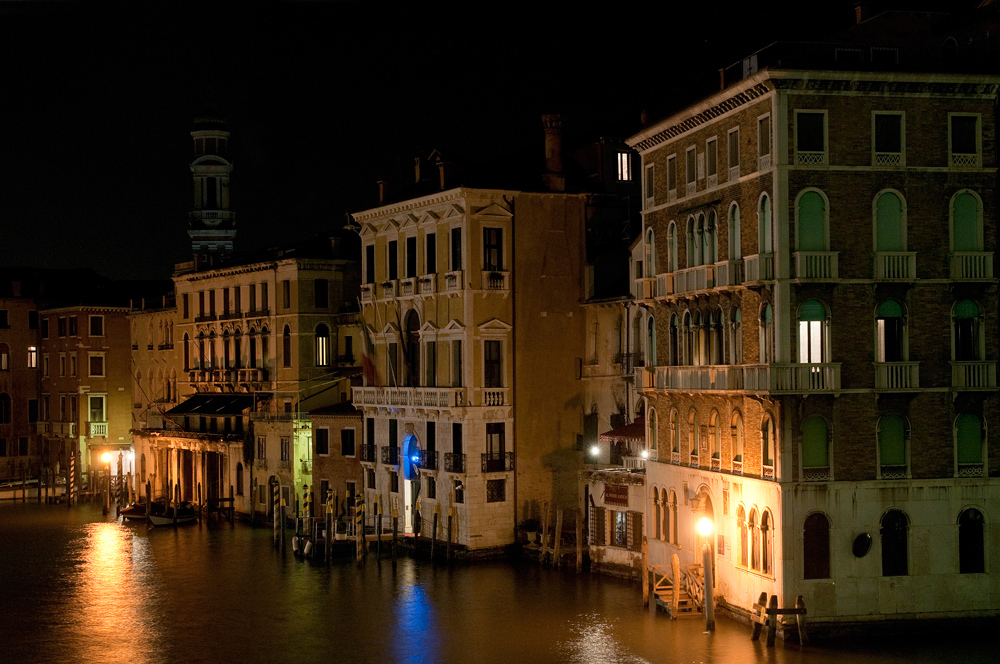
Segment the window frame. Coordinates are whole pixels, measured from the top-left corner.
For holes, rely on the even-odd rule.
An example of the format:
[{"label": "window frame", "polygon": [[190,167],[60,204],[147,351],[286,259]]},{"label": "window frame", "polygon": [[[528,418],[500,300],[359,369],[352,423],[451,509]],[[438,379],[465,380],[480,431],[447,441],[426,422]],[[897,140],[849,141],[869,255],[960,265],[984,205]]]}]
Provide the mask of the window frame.
[{"label": "window frame", "polygon": [[[756,127],[757,133],[757,171],[761,171],[769,169],[773,165],[772,161],[774,137],[773,125],[771,121],[771,113],[769,112],[757,117]],[[762,140],[762,128],[766,123],[767,131],[767,141]]]},{"label": "window frame", "polygon": [[[706,188],[717,186],[718,182],[718,135],[706,138],[705,145],[705,166]],[[714,159],[711,158],[714,151]]]},{"label": "window frame", "polygon": [[[737,126],[727,131],[727,181],[731,182],[740,177],[741,164],[740,159],[740,128]],[[736,149],[733,150],[734,145]]]},{"label": "window frame", "polygon": [[645,203],[645,208],[648,209],[655,205],[655,172],[653,163],[644,164],[643,196]]},{"label": "window frame", "polygon": [[[982,113],[957,112],[948,112],[948,168],[982,168],[982,136],[983,132],[982,123]],[[973,163],[956,163],[955,154],[967,155],[973,153],[954,153],[953,148],[953,117],[973,117],[976,119],[975,130],[976,152],[973,159],[966,157],[958,161],[968,161]]]},{"label": "window frame", "polygon": [[[906,111],[873,110],[871,118],[871,163],[873,168],[901,168],[906,166]],[[877,120],[878,116],[900,116],[899,137],[900,149],[899,153],[877,151],[878,136],[877,127]],[[889,163],[894,160],[887,156],[880,159],[879,155],[894,155],[899,154],[898,163]]]},{"label": "window frame", "polygon": [[[316,455],[325,457],[330,455],[330,426],[317,426],[315,429],[315,441],[314,446]],[[321,451],[321,441],[325,439],[325,451]]]},{"label": "window frame", "polygon": [[[826,109],[794,109],[794,129],[793,136],[795,144],[794,151],[795,164],[809,166],[825,166],[829,164],[828,112]],[[800,138],[799,131],[801,127],[800,116],[817,115],[822,117],[822,151],[808,150],[800,150],[799,146]]]}]

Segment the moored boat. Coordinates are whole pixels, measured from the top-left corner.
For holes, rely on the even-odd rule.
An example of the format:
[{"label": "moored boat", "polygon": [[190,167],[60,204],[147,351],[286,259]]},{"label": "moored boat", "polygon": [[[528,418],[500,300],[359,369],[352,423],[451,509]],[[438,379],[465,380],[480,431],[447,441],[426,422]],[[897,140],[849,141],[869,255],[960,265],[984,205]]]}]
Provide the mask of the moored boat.
[{"label": "moored boat", "polygon": [[[191,503],[186,501],[177,506],[156,510],[149,514],[148,519],[155,526],[168,526],[177,525],[194,522],[197,518],[197,513]],[[176,519],[174,512],[176,509]]]},{"label": "moored boat", "polygon": [[140,503],[134,503],[120,510],[119,515],[126,520],[146,520],[146,502],[142,502]]}]

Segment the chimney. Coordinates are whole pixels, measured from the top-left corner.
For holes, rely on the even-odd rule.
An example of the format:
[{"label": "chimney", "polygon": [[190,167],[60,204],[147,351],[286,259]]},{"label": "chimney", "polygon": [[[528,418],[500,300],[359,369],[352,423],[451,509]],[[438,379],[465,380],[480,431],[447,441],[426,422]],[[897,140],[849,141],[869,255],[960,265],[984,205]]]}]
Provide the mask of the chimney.
[{"label": "chimney", "polygon": [[645,129],[649,124],[649,119],[647,110],[643,109],[640,113],[640,126]]},{"label": "chimney", "polygon": [[414,168],[415,178],[414,182],[418,184],[421,180],[421,161],[420,157],[414,157]]},{"label": "chimney", "polygon": [[867,3],[863,2],[856,2],[855,5],[855,12],[856,24],[860,24],[869,17],[869,7]]},{"label": "chimney", "polygon": [[562,154],[562,128],[563,120],[562,115],[548,114],[542,116],[542,122],[545,134],[545,173],[542,178],[545,185],[550,191],[565,191],[565,178],[563,173]]},{"label": "chimney", "polygon": [[385,202],[387,198],[388,192],[388,182],[384,180],[377,181],[378,189],[378,201],[380,204]]},{"label": "chimney", "polygon": [[439,185],[441,190],[447,189],[447,185],[449,170],[445,162],[439,155],[436,160],[436,164],[438,168],[439,176]]}]

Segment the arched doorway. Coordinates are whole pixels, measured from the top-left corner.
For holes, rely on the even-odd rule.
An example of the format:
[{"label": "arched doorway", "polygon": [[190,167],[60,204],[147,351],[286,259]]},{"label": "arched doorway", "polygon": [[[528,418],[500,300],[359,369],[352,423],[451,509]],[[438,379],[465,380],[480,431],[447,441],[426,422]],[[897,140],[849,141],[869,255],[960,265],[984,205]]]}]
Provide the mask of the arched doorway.
[{"label": "arched doorway", "polygon": [[420,516],[417,510],[417,504],[421,491],[420,467],[421,461],[421,453],[416,435],[410,434],[405,437],[402,447],[402,457],[400,461],[400,467],[403,477],[403,499],[404,533],[420,534]]}]

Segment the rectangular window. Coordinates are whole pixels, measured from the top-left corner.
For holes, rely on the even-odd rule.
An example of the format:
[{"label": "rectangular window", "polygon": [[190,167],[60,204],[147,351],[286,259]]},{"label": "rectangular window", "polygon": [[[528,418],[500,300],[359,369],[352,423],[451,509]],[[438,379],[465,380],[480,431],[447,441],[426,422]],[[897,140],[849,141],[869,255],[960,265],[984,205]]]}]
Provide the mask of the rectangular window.
[{"label": "rectangular window", "polygon": [[650,164],[645,167],[644,176],[644,196],[647,208],[653,206],[655,203],[655,191],[654,168],[654,164]]},{"label": "rectangular window", "polygon": [[280,461],[289,461],[291,448],[290,438],[286,436],[282,436],[280,439]]},{"label": "rectangular window", "polygon": [[405,249],[406,253],[405,258],[406,262],[405,269],[407,278],[413,278],[417,276],[417,240],[416,236],[411,236],[405,238]]},{"label": "rectangular window", "polygon": [[102,396],[95,396],[93,395],[89,397],[89,422],[106,422],[105,413],[105,398]]},{"label": "rectangular window", "polygon": [[265,282],[261,284],[261,312],[267,312],[269,304],[268,291],[268,284]]},{"label": "rectangular window", "polygon": [[426,423],[425,450],[431,453],[436,451],[436,422],[432,421]]},{"label": "rectangular window", "polygon": [[30,398],[27,400],[28,412],[28,419],[29,423],[35,423],[39,421],[39,400]]},{"label": "rectangular window", "polygon": [[375,420],[372,418],[368,418],[365,420],[366,426],[366,438],[365,443],[368,445],[375,445],[376,442],[375,437]]},{"label": "rectangular window", "polygon": [[329,307],[329,283],[327,279],[316,279],[314,283],[315,308],[325,309]]},{"label": "rectangular window", "polygon": [[370,284],[375,283],[375,247],[373,244],[365,245],[365,283]]},{"label": "rectangular window", "polygon": [[287,309],[291,308],[291,293],[290,280],[282,280],[282,292],[283,308]]},{"label": "rectangular window", "polygon": [[976,167],[980,165],[981,142],[979,114],[949,114],[949,135],[950,157],[949,166],[958,167]]},{"label": "rectangular window", "polygon": [[463,454],[463,427],[461,422],[454,422],[452,425],[452,454]]},{"label": "rectangular window", "polygon": [[389,343],[387,346],[387,375],[390,386],[395,387],[399,386],[401,382],[398,372],[398,360],[399,346],[395,343]]},{"label": "rectangular window", "polygon": [[436,499],[436,479],[432,476],[427,476],[427,488],[426,490],[428,499]]},{"label": "rectangular window", "polygon": [[10,329],[10,322],[8,310],[0,310],[0,329]]},{"label": "rectangular window", "polygon": [[182,316],[185,320],[190,318],[189,311],[189,294],[185,293],[182,296]]},{"label": "rectangular window", "polygon": [[802,165],[822,165],[827,163],[826,146],[826,113],[822,111],[795,111],[796,163]]},{"label": "rectangular window", "polygon": [[462,231],[461,227],[451,228],[451,262],[450,267],[451,271],[457,271],[462,270]]},{"label": "rectangular window", "polygon": [[233,311],[238,315],[242,313],[241,290],[243,289],[239,286],[235,286],[233,289],[234,301]]},{"label": "rectangular window", "polygon": [[608,545],[617,547],[626,548],[628,543],[628,524],[627,513],[622,511],[610,511],[612,528],[611,539]]},{"label": "rectangular window", "polygon": [[44,377],[49,377],[50,373],[49,354],[43,354],[42,359],[42,368]]},{"label": "rectangular window", "polygon": [[45,318],[40,321],[41,325],[41,335],[42,339],[49,339],[49,319]]},{"label": "rectangular window", "polygon": [[758,119],[758,170],[770,168],[771,164],[770,160],[771,150],[771,133],[770,116],[768,115]]},{"label": "rectangular window", "polygon": [[105,358],[103,353],[97,354],[89,354],[89,376],[105,376],[105,369],[104,362]]},{"label": "rectangular window", "polygon": [[74,377],[77,376],[77,355],[73,354],[69,356],[70,364],[69,363],[70,372],[70,376]]},{"label": "rectangular window", "polygon": [[29,454],[28,445],[29,440],[27,436],[19,437],[19,456],[25,456]]},{"label": "rectangular window", "polygon": [[356,455],[355,436],[355,429],[341,429],[341,455],[347,457],[353,457]]},{"label": "rectangular window", "polygon": [[904,156],[904,114],[900,112],[875,112],[873,116],[873,165],[889,167],[905,165]]},{"label": "rectangular window", "polygon": [[320,479],[320,490],[316,500],[323,505],[326,505],[329,495],[329,480],[325,479]]},{"label": "rectangular window", "polygon": [[484,387],[491,388],[498,388],[502,387],[503,368],[501,353],[501,342],[498,340],[488,340],[484,342]]},{"label": "rectangular window", "polygon": [[248,297],[249,301],[249,310],[251,313],[255,313],[257,309],[257,289],[256,284],[250,284]]},{"label": "rectangular window", "polygon": [[27,353],[27,367],[30,369],[34,369],[38,368],[38,348],[35,346],[28,346]]},{"label": "rectangular window", "polygon": [[426,259],[424,274],[434,274],[437,272],[436,263],[436,233],[428,233],[425,238]]},{"label": "rectangular window", "polygon": [[50,421],[50,396],[46,394],[42,396],[40,403],[40,416],[43,421]]},{"label": "rectangular window", "polygon": [[349,499],[353,499],[357,496],[356,482],[349,479],[346,483],[346,495]]},{"label": "rectangular window", "polygon": [[8,456],[8,452],[7,441],[6,437],[0,437],[0,457],[4,457]]},{"label": "rectangular window", "polygon": [[696,153],[695,147],[691,147],[686,150],[685,156],[686,162],[686,170],[685,179],[687,187],[689,191],[694,189],[695,183],[697,178]]},{"label": "rectangular window", "polygon": [[329,455],[329,429],[324,427],[315,429],[315,444],[316,454],[323,456]]},{"label": "rectangular window", "polygon": [[257,459],[266,459],[266,436],[257,436]]},{"label": "rectangular window", "polygon": [[227,287],[222,289],[221,293],[222,305],[222,316],[227,317],[230,312],[230,289]]},{"label": "rectangular window", "polygon": [[373,468],[366,468],[366,484],[368,489],[372,490],[376,490],[376,476],[375,472]]},{"label": "rectangular window", "polygon": [[505,479],[494,479],[492,480],[487,480],[487,502],[489,503],[505,501]]},{"label": "rectangular window", "polygon": [[390,492],[395,493],[399,493],[399,476],[398,472],[394,471],[390,471],[389,475],[390,479]]},{"label": "rectangular window", "polygon": [[460,480],[454,480],[454,496],[455,494],[454,502],[457,504],[464,504],[464,483]]},{"label": "rectangular window", "polygon": [[205,298],[205,291],[199,291],[199,317],[203,317],[206,315]]},{"label": "rectangular window", "polygon": [[67,321],[65,317],[59,317],[57,323],[57,329],[59,337],[65,337],[67,334]]},{"label": "rectangular window", "polygon": [[208,290],[209,312],[208,312],[210,316],[215,317],[216,315],[216,294],[214,289],[209,291]]},{"label": "rectangular window", "polygon": [[68,319],[69,328],[68,333],[70,337],[74,337],[78,336],[78,332],[77,325],[78,320],[76,316],[73,316]]},{"label": "rectangular window", "polygon": [[505,426],[503,422],[495,423],[486,423],[486,450],[491,459],[495,457],[501,459],[505,452]]},{"label": "rectangular window", "polygon": [[717,139],[714,137],[706,141],[706,172],[708,179],[712,182],[711,187],[717,182],[718,169],[717,148]]},{"label": "rectangular window", "polygon": [[388,242],[387,256],[388,280],[392,281],[398,279],[398,242],[394,240]]},{"label": "rectangular window", "polygon": [[498,271],[503,270],[503,244],[502,240],[503,236],[502,229],[498,228],[483,228],[484,248],[484,270],[491,271]]},{"label": "rectangular window", "polygon": [[677,181],[677,176],[676,155],[670,155],[667,159],[667,174],[668,196],[672,197],[676,195]]},{"label": "rectangular window", "polygon": [[59,353],[59,376],[66,376],[67,366],[66,357],[66,353]]},{"label": "rectangular window", "polygon": [[37,310],[28,310],[28,329],[33,330],[39,329],[39,315]]},{"label": "rectangular window", "polygon": [[462,340],[453,340],[451,345],[452,347],[452,387],[460,387],[463,385],[462,378],[463,373],[462,360]]},{"label": "rectangular window", "polygon": [[631,181],[632,179],[630,154],[626,152],[618,152],[617,156],[618,178],[619,181]]},{"label": "rectangular window", "polygon": [[388,447],[398,447],[398,420],[394,419],[390,419],[388,422]]},{"label": "rectangular window", "polygon": [[432,387],[436,387],[436,342],[432,341],[425,342],[425,356],[424,360],[425,372],[425,386]]}]

